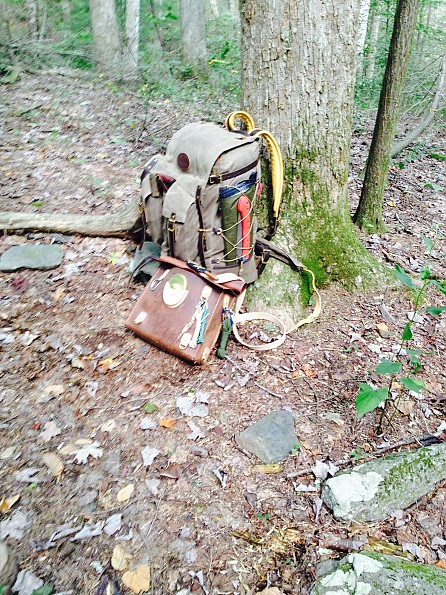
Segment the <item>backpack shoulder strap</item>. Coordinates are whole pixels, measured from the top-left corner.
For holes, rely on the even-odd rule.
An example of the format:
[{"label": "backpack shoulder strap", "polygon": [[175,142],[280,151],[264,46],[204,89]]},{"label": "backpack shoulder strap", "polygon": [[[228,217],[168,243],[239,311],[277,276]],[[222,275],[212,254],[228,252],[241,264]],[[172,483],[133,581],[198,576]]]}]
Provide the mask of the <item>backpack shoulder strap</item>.
[{"label": "backpack shoulder strap", "polygon": [[[258,238],[256,241],[256,254],[260,252],[263,256],[267,256],[266,260],[271,257],[286,264],[296,271],[305,271],[310,277],[311,281],[311,285],[315,299],[315,304],[312,313],[307,317],[299,321],[290,328],[286,329],[285,324],[278,318],[271,314],[263,312],[252,312],[240,314],[239,311],[243,302],[244,293],[237,299],[235,314],[233,320],[233,330],[235,338],[243,345],[257,351],[262,351],[274,349],[280,346],[284,342],[287,335],[304,325],[314,322],[319,316],[321,311],[321,298],[316,286],[314,273],[306,267],[297,259],[268,240]],[[280,333],[279,338],[272,342],[259,345],[252,345],[242,340],[237,328],[237,324],[243,322],[251,321],[253,320],[264,320],[273,323],[278,326]]]}]

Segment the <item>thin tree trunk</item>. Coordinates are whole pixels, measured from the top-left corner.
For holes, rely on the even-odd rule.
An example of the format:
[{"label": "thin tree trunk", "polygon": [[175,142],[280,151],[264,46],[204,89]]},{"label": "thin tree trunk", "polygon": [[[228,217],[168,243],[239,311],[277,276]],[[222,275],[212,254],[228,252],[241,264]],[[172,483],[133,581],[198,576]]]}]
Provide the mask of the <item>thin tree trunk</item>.
[{"label": "thin tree trunk", "polygon": [[69,22],[71,19],[71,7],[70,0],[62,0],[61,5],[62,14],[64,22]]},{"label": "thin tree trunk", "polygon": [[207,71],[207,52],[205,34],[205,9],[204,0],[180,0],[180,21],[183,55],[184,61],[191,66],[198,73],[203,73]]},{"label": "thin tree trunk", "polygon": [[128,81],[134,81],[138,79],[138,64],[139,42],[140,8],[140,0],[126,0],[126,20],[125,25],[126,35],[125,46],[123,52],[123,63],[122,70],[123,80]]},{"label": "thin tree trunk", "polygon": [[45,0],[39,0],[39,11],[41,16],[40,21],[38,36],[39,41],[40,41],[44,40],[46,32],[47,22],[47,16],[48,8],[46,3]]},{"label": "thin tree trunk", "polygon": [[218,0],[209,0],[209,4],[210,6],[211,12],[214,18],[218,18],[219,14]]},{"label": "thin tree trunk", "polygon": [[378,2],[373,4],[372,9],[369,39],[367,46],[367,55],[366,66],[364,75],[366,80],[370,83],[374,80],[374,76],[376,59],[381,19]]},{"label": "thin tree trunk", "polygon": [[119,33],[115,5],[115,0],[89,0],[92,27],[96,61],[99,69],[110,78],[120,78],[121,74],[121,55]]},{"label": "thin tree trunk", "polygon": [[356,66],[357,72],[362,72],[362,71],[365,43],[367,31],[367,27],[370,9],[370,0],[361,0],[358,26],[357,43],[357,62]]},{"label": "thin tree trunk", "polygon": [[431,125],[434,120],[445,88],[446,80],[446,54],[444,54],[443,58],[437,86],[431,106],[428,112],[422,121],[402,139],[394,144],[391,151],[391,156],[394,157],[411,144]]},{"label": "thin tree trunk", "polygon": [[38,37],[38,4],[37,0],[26,0],[26,4],[28,15],[28,25],[30,34],[32,38],[37,39]]},{"label": "thin tree trunk", "polygon": [[370,233],[381,231],[384,227],[382,216],[382,207],[384,190],[390,159],[391,149],[398,117],[398,110],[400,99],[404,86],[411,47],[414,36],[419,0],[398,0],[392,37],[374,131],[366,168],[365,176],[360,200],[354,216],[355,223],[362,229]]},{"label": "thin tree trunk", "polygon": [[[358,0],[307,0],[303,1],[283,0],[272,3],[268,0],[244,0],[241,5],[242,31],[242,72],[243,108],[252,114],[258,127],[268,129],[276,137],[284,157],[285,173],[285,191],[279,228],[274,240],[314,271],[319,282],[337,279],[351,285],[377,281],[378,263],[363,249],[350,218],[347,196],[348,171],[352,125],[353,93],[355,76],[356,32],[359,4]],[[291,311],[299,304],[298,282],[296,275],[275,264],[265,271],[253,290],[255,302],[271,311]]]}]

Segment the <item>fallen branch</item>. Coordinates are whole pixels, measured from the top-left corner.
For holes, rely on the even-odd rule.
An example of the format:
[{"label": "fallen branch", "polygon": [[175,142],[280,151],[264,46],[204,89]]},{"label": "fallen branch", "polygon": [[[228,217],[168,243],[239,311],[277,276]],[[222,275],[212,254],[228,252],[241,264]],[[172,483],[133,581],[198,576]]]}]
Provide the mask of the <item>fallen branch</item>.
[{"label": "fallen branch", "polygon": [[22,230],[23,231],[40,231],[108,237],[112,236],[125,236],[139,226],[140,216],[138,200],[134,199],[117,212],[105,215],[84,215],[62,214],[27,213],[0,211],[0,230],[7,232]]},{"label": "fallen branch", "polygon": [[445,85],[446,77],[446,52],[443,57],[437,88],[434,97],[433,101],[428,113],[420,124],[406,135],[404,138],[394,144],[391,151],[391,157],[394,157],[404,149],[414,142],[433,122],[443,93],[443,89]]}]

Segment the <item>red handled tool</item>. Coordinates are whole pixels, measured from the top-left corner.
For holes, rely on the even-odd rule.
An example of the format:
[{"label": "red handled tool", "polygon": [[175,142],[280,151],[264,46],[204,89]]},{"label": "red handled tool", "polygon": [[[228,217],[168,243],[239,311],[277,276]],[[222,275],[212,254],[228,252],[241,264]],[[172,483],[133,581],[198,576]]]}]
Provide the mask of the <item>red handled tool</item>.
[{"label": "red handled tool", "polygon": [[251,205],[249,199],[243,194],[238,201],[237,205],[237,209],[240,215],[241,229],[241,256],[245,259],[249,258],[251,249],[250,242],[250,232],[251,228],[250,213]]}]

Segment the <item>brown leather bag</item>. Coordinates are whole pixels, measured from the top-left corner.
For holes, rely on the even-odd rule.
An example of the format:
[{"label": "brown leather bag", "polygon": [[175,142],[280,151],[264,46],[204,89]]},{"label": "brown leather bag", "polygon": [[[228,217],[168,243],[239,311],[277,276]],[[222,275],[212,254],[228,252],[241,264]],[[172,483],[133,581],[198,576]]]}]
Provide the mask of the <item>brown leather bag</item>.
[{"label": "brown leather bag", "polygon": [[192,363],[201,364],[206,362],[219,337],[222,321],[223,309],[233,309],[236,298],[244,289],[246,283],[241,279],[236,279],[220,284],[217,277],[191,269],[186,263],[173,258],[163,256],[157,271],[138,300],[125,323],[127,327],[143,339],[158,347]]}]

